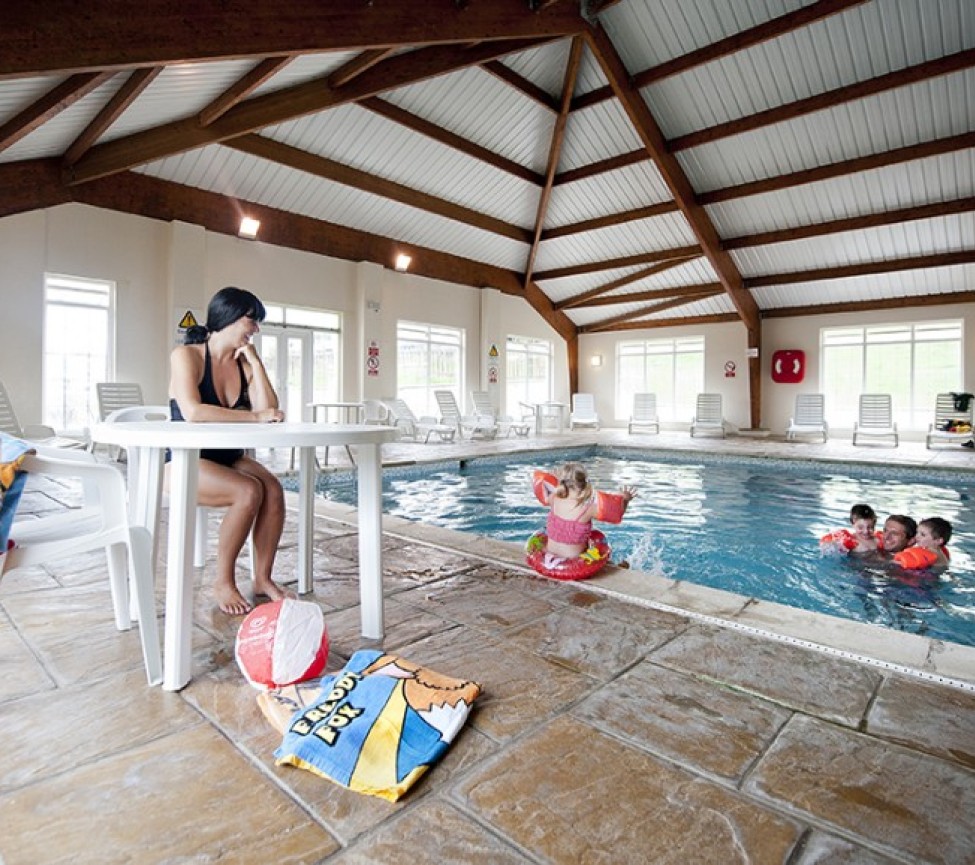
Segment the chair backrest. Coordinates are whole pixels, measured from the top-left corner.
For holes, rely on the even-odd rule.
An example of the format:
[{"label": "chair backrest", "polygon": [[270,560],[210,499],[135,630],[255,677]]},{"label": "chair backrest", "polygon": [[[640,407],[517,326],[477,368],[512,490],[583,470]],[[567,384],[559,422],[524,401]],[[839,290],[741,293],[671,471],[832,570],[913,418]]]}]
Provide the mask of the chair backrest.
[{"label": "chair backrest", "polygon": [[493,405],[488,391],[472,391],[471,395],[475,414],[481,416],[495,417],[497,413]]},{"label": "chair backrest", "polygon": [[0,431],[18,438],[23,438],[23,431],[15,413],[6,390],[2,381],[0,381]]},{"label": "chair backrest", "polygon": [[108,423],[150,421],[165,421],[170,419],[170,410],[168,406],[158,405],[159,406],[135,405],[114,410],[102,420]]},{"label": "chair backrest", "polygon": [[459,407],[452,391],[446,390],[436,390],[434,393],[441,416],[446,424],[459,424],[461,420],[461,415]]},{"label": "chair backrest", "polygon": [[697,396],[696,411],[696,421],[699,423],[710,423],[719,424],[723,422],[722,405],[722,396],[719,394],[714,394],[702,393]]},{"label": "chair backrest", "polygon": [[388,420],[390,413],[388,406],[383,401],[374,399],[367,399],[363,401],[363,422],[367,424],[383,424]]},{"label": "chair backrest", "polygon": [[572,397],[572,413],[577,416],[592,417],[596,416],[595,402],[594,395],[590,393],[575,393]]},{"label": "chair backrest", "polygon": [[890,394],[861,394],[859,401],[859,426],[863,428],[890,428],[893,422],[892,417],[892,399]]},{"label": "chair backrest", "polygon": [[637,420],[656,420],[657,416],[657,399],[655,393],[635,393],[634,396],[633,419]]},{"label": "chair backrest", "polygon": [[144,401],[141,387],[138,383],[116,382],[101,382],[96,384],[96,389],[100,420],[105,421],[111,413],[119,409],[124,408],[143,405]]},{"label": "chair backrest", "polygon": [[798,394],[796,397],[794,422],[798,425],[807,426],[820,425],[824,423],[824,394]]},{"label": "chair backrest", "polygon": [[954,396],[950,393],[939,393],[936,398],[935,419],[935,426],[950,421],[960,421],[971,423],[973,418],[973,407],[975,407],[975,400],[969,400],[967,409],[963,411],[956,408]]},{"label": "chair backrest", "polygon": [[393,417],[394,421],[400,420],[415,423],[417,422],[417,418],[403,399],[399,398],[394,398],[384,402]]}]

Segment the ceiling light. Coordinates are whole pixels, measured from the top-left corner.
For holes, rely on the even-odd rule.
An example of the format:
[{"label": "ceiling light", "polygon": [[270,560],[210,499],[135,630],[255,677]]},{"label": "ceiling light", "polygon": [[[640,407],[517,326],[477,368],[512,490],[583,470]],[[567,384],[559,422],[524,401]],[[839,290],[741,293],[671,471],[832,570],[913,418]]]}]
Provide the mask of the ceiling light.
[{"label": "ceiling light", "polygon": [[410,266],[411,260],[411,256],[404,254],[398,254],[395,260],[395,269],[400,272],[406,272]]},{"label": "ceiling light", "polygon": [[260,226],[260,221],[246,216],[241,219],[239,230],[239,236],[248,239],[255,239],[258,233]]}]

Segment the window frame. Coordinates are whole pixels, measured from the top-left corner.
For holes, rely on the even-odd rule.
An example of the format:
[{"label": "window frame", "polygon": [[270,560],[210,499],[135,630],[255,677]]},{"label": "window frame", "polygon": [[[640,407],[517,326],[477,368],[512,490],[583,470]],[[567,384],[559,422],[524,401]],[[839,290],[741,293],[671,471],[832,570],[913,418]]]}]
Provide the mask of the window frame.
[{"label": "window frame", "polygon": [[[692,418],[697,394],[704,391],[706,368],[706,340],[704,335],[695,334],[669,337],[618,340],[615,347],[616,363],[615,367],[614,400],[616,420],[626,420],[632,415],[634,393],[651,392],[656,394],[658,415],[662,422],[689,423]],[[652,357],[667,357],[671,358],[669,392],[662,392],[660,387],[651,383],[648,359]],[[643,358],[642,386],[631,390],[623,386],[624,357],[639,357]],[[676,359],[691,356],[698,357],[700,378],[690,386],[678,379],[681,371]],[[686,395],[683,399],[678,398],[680,394]]]}]

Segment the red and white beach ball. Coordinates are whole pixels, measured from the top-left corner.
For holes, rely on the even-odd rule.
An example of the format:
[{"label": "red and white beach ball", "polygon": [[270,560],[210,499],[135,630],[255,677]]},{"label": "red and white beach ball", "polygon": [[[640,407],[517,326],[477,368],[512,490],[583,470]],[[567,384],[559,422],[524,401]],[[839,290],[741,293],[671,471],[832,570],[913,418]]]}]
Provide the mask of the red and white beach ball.
[{"label": "red and white beach ball", "polygon": [[237,635],[235,653],[239,667],[251,685],[261,690],[273,689],[319,676],[324,670],[328,656],[329,642],[322,611],[318,604],[288,598],[256,606],[243,620]]}]

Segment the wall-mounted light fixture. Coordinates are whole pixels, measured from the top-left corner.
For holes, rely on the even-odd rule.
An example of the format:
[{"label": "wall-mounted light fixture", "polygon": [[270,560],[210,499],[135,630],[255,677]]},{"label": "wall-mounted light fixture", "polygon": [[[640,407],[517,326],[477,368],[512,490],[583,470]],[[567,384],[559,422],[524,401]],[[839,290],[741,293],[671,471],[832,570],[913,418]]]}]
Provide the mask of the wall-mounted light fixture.
[{"label": "wall-mounted light fixture", "polygon": [[244,216],[241,220],[238,233],[240,237],[248,239],[256,239],[260,226],[260,221],[250,217]]},{"label": "wall-mounted light fixture", "polygon": [[397,255],[394,266],[397,271],[402,272],[406,272],[410,265],[412,259],[409,255],[401,253]]},{"label": "wall-mounted light fixture", "polygon": [[590,365],[593,367],[598,367],[602,366],[603,358],[601,354],[596,354],[591,356],[590,361]]}]

